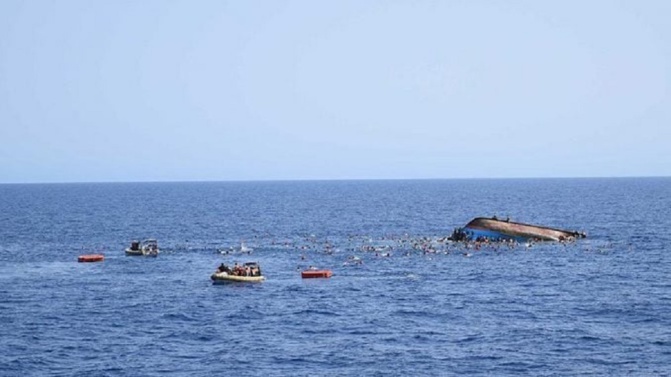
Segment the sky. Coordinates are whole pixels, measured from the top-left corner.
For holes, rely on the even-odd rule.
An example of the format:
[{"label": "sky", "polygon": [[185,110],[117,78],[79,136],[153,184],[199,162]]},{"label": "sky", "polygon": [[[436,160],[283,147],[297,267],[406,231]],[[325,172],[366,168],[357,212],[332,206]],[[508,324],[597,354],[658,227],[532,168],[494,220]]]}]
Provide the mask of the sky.
[{"label": "sky", "polygon": [[269,1],[140,1],[4,0],[0,2],[0,183],[358,179],[407,179],[671,176],[671,29],[669,1],[487,1],[483,0],[441,1]]}]

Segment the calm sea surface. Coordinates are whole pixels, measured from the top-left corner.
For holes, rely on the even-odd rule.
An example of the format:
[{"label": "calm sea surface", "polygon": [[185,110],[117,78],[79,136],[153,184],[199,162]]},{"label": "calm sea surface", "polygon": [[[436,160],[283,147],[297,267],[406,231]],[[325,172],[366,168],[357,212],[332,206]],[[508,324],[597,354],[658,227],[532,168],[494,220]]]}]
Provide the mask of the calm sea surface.
[{"label": "calm sea surface", "polygon": [[[173,183],[0,185],[0,376],[209,376],[216,375],[301,376],[598,375],[670,375],[671,363],[671,178],[637,179],[449,180],[401,181]],[[441,240],[474,217],[495,215],[525,222],[586,231],[589,238],[570,245],[544,244],[468,249]],[[213,286],[209,277],[218,264],[258,260],[268,280],[260,285]],[[157,238],[162,251],[158,258],[126,257],[123,252],[132,239]],[[301,280],[299,270],[310,265],[333,269],[332,279]],[[77,263],[78,254],[105,253],[103,263]],[[241,242],[254,250],[249,254],[239,253]],[[353,256],[361,259],[362,264],[348,263]]]}]

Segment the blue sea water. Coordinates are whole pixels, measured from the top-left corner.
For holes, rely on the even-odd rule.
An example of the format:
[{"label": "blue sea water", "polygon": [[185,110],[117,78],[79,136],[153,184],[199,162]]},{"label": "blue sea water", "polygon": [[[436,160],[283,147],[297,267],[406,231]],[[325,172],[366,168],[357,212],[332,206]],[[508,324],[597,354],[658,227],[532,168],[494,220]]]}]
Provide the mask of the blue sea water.
[{"label": "blue sea water", "polygon": [[[0,376],[205,376],[216,375],[299,376],[602,375],[669,375],[671,371],[671,221],[671,178],[555,179],[170,183],[0,185]],[[441,240],[474,217],[495,215],[536,224],[586,231],[589,237],[572,244],[540,244],[468,249]],[[259,261],[268,280],[258,285],[212,285],[209,276],[220,263]],[[158,258],[126,257],[123,252],[132,239],[157,238],[162,251]],[[333,278],[301,280],[300,270],[311,265],[333,269]],[[77,263],[78,254],[105,253],[103,263]],[[241,242],[254,249],[250,254],[239,253]],[[348,263],[354,255],[364,263]]]}]

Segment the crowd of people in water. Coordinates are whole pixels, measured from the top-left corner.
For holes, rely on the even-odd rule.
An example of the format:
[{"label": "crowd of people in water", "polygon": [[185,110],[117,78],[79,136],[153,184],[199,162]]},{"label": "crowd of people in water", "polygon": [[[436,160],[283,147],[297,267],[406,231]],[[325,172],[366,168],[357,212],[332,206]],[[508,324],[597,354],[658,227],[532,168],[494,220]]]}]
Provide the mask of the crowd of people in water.
[{"label": "crowd of people in water", "polygon": [[[573,242],[575,240],[562,240],[555,242],[546,242],[531,239],[522,241],[511,239],[490,239],[482,237],[476,239],[462,238],[458,241],[449,236],[415,236],[405,233],[397,235],[385,235],[378,237],[363,235],[334,236],[320,237],[313,234],[298,237],[282,238],[274,236],[261,236],[248,238],[250,244],[254,246],[254,254],[261,250],[274,251],[283,250],[296,253],[300,260],[297,269],[305,269],[316,254],[339,256],[343,257],[338,263],[344,266],[357,267],[376,259],[395,257],[407,257],[421,255],[428,257],[443,255],[459,255],[465,257],[471,257],[480,252],[508,252],[518,250],[526,251],[538,248],[542,245],[553,245],[562,249],[568,248],[572,245],[585,251],[605,252],[613,246],[605,245],[598,246]],[[229,267],[222,263],[218,271],[239,276],[256,276],[261,273],[244,265],[237,265]],[[230,255],[247,255],[252,253],[243,251],[231,253],[227,247],[221,254]]]},{"label": "crowd of people in water", "polygon": [[[346,259],[343,264],[354,265],[360,264],[357,254],[366,254],[376,257],[409,256],[415,254],[431,255],[461,253],[463,254],[483,250],[500,251],[522,249],[528,249],[543,242],[542,241],[531,239],[522,242],[514,239],[489,239],[483,236],[473,240],[466,237],[443,236],[439,237],[423,236],[412,236],[408,234],[400,235],[387,235],[377,238],[361,235],[352,235],[344,237],[332,237],[320,238],[314,235],[308,235],[298,238],[280,240],[276,238],[264,239],[260,237],[251,241],[255,248],[293,250],[299,252],[301,259],[305,259],[306,254],[317,252],[329,255],[345,254]],[[552,243],[567,246],[573,243],[574,239],[564,239]],[[221,249],[221,254],[235,254],[226,249]]]}]

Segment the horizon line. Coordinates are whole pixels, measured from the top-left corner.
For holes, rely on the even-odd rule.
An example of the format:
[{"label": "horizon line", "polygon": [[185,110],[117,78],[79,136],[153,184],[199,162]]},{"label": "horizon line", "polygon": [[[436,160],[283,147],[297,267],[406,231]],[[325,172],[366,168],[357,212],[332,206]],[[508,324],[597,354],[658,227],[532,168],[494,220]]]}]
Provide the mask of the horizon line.
[{"label": "horizon line", "polygon": [[464,177],[442,178],[322,178],[300,179],[256,179],[204,180],[157,180],[135,181],[131,180],[125,181],[50,181],[28,182],[0,182],[0,185],[31,185],[54,184],[123,184],[146,183],[223,183],[286,182],[331,182],[366,181],[423,181],[474,180],[520,180],[585,179],[642,179],[671,178],[671,176],[655,175],[648,176],[575,176],[539,177]]}]

